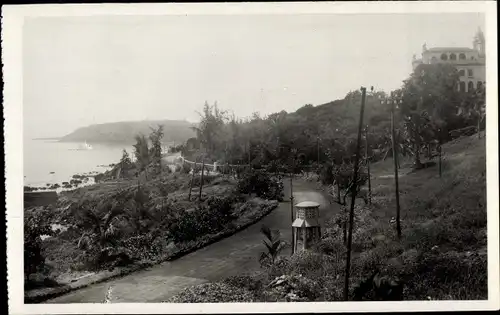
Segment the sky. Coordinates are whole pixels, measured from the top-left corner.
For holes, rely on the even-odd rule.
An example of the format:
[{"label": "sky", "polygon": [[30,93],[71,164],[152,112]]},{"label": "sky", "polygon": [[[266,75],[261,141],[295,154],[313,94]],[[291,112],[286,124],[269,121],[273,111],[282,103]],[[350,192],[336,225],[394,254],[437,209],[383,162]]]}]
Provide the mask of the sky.
[{"label": "sky", "polygon": [[196,121],[205,101],[231,111],[238,117],[249,117],[254,111],[265,115],[283,110],[292,112],[306,104],[318,105],[344,97],[346,93],[364,86],[386,91],[398,88],[410,73],[413,53],[420,57],[424,42],[428,48],[447,46],[472,47],[472,39],[478,28],[484,29],[484,16],[480,14],[439,14],[385,14],[238,15],[224,15],[52,17],[26,18],[23,30],[23,103],[24,133],[29,136],[45,137],[62,136],[78,128],[92,124],[119,121],[166,119]]}]

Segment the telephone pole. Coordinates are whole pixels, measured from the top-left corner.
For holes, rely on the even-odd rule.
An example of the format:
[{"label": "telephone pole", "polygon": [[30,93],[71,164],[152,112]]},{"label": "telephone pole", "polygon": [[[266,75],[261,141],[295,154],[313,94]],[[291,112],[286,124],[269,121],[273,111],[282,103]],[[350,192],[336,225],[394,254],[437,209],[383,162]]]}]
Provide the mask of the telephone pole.
[{"label": "telephone pole", "polygon": [[205,163],[205,159],[203,157],[202,161],[202,165],[201,174],[200,183],[199,198],[200,203],[202,199],[202,192],[204,176]]},{"label": "telephone pole", "polygon": [[317,158],[318,168],[320,164],[320,153],[319,136],[317,138]]},{"label": "telephone pole", "polygon": [[369,194],[368,196],[369,200],[369,204],[373,203],[372,202],[372,196],[371,183],[371,179],[370,164],[368,152],[369,143],[368,136],[368,125],[366,125],[365,134],[365,155],[367,166],[368,186],[369,190]]},{"label": "telephone pole", "polygon": [[[291,164],[292,168],[290,174],[290,201],[291,221],[292,225],[294,221],[294,208],[293,203],[294,205],[293,188],[293,181],[295,166],[295,158],[294,154],[295,154],[294,150],[292,148],[292,162]],[[292,243],[291,241],[292,247],[292,255],[294,254],[295,250],[295,237],[294,239],[295,232],[293,226],[292,227]]]},{"label": "telephone pole", "polygon": [[362,94],[360,114],[358,132],[356,154],[353,173],[353,183],[354,187],[351,191],[351,198],[349,218],[349,226],[346,262],[344,288],[344,300],[348,302],[349,294],[349,283],[350,271],[351,259],[352,239],[354,220],[354,208],[356,196],[357,188],[358,172],[360,156],[361,142],[362,138],[363,120],[365,104],[366,92],[366,88],[362,87],[361,90]]},{"label": "telephone pole", "polygon": [[391,93],[391,97],[385,100],[385,103],[391,106],[391,132],[392,148],[394,167],[395,188],[396,206],[396,227],[398,239],[401,239],[402,231],[401,233],[400,214],[400,208],[399,187],[398,170],[399,166],[397,144],[396,140],[395,121],[395,110],[398,105],[402,103],[401,98],[393,93]]}]

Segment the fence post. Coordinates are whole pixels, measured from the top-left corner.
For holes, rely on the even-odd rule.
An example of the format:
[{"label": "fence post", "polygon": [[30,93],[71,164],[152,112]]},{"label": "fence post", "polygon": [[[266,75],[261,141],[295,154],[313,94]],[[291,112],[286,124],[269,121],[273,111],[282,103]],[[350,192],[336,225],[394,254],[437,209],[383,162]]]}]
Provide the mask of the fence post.
[{"label": "fence post", "polygon": [[196,170],[196,162],[195,160],[194,165],[192,169],[192,174],[190,183],[190,187],[188,197],[188,201],[190,201],[191,196],[192,192],[192,188],[194,183],[194,178]]},{"label": "fence post", "polygon": [[203,158],[202,161],[202,165],[201,174],[200,183],[199,198],[200,203],[202,199],[202,194],[203,182],[204,176],[205,162]]}]

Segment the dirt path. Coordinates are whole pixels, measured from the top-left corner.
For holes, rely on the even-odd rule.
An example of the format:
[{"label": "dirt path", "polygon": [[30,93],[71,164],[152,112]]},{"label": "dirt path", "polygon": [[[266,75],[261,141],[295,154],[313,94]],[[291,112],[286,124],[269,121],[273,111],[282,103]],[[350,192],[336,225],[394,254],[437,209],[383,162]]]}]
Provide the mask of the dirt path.
[{"label": "dirt path", "polygon": [[[126,276],[122,278],[94,285],[45,302],[46,303],[98,303],[137,302],[160,302],[174,295],[185,288],[194,285],[248,272],[259,269],[258,256],[263,251],[262,236],[259,229],[263,223],[273,229],[279,229],[284,240],[291,242],[291,226],[290,203],[285,201],[279,204],[278,208],[259,222],[232,236],[174,261],[164,263]],[[338,206],[329,204],[326,194],[317,190],[312,183],[301,181],[294,181],[294,204],[305,200],[316,201],[321,205],[320,212],[323,220],[327,219],[338,211]],[[289,180],[285,180],[285,200],[289,200]],[[289,250],[283,254],[289,254]]]}]

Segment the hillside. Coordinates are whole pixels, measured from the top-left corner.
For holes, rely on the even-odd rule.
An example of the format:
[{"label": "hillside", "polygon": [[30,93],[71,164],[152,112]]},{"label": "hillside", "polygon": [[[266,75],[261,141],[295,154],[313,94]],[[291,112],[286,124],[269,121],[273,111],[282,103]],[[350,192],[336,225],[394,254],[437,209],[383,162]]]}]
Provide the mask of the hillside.
[{"label": "hillside", "polygon": [[[402,161],[399,184],[401,207],[402,238],[398,240],[393,219],[396,215],[395,206],[393,169],[392,158],[372,164],[372,205],[364,204],[362,200],[356,202],[352,252],[350,300],[377,300],[369,280],[377,269],[381,278],[403,284],[402,300],[479,300],[487,298],[487,265],[486,156],[484,131],[480,140],[477,134],[447,142],[443,148],[443,173],[440,179],[437,165],[418,171],[411,171],[411,160]],[[257,273],[244,274],[217,282],[193,287],[181,292],[168,302],[228,302],[244,297],[245,301],[261,302],[298,300],[303,301],[339,301],[343,299],[345,256],[342,227],[337,220],[344,215],[340,213],[330,221],[324,223],[322,240],[312,250],[298,253],[290,257],[282,256],[272,267]],[[211,293],[201,295],[200,291]]]},{"label": "hillside", "polygon": [[189,128],[193,125],[187,121],[167,120],[159,120],[157,121],[139,121],[121,122],[98,124],[80,128],[69,134],[61,138],[60,141],[65,142],[81,142],[86,141],[92,143],[122,143],[133,144],[135,135],[142,133],[147,135],[151,132],[151,128],[155,128],[159,125],[164,126],[164,142],[184,142],[189,138],[195,136],[195,132]]}]

